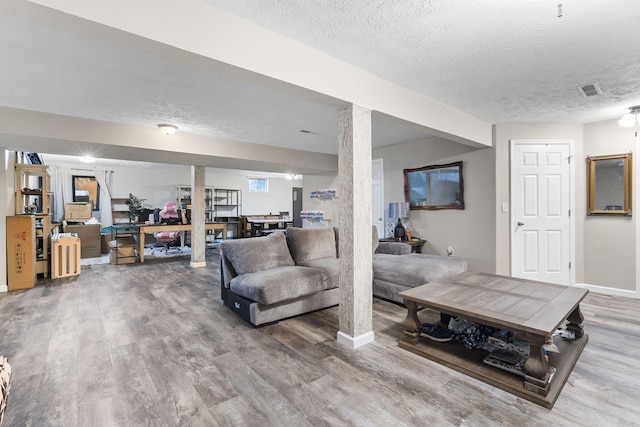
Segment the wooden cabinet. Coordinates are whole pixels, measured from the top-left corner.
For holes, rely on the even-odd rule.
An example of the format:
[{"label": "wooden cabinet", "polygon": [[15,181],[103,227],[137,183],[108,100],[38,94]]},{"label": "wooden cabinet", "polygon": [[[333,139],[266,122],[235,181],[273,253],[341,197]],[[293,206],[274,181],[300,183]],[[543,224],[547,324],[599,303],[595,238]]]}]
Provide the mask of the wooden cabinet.
[{"label": "wooden cabinet", "polygon": [[15,209],[16,215],[34,215],[34,224],[33,245],[36,251],[35,263],[36,273],[48,277],[50,269],[49,260],[49,244],[51,229],[51,203],[52,199],[51,184],[51,175],[49,167],[45,165],[15,164]]}]

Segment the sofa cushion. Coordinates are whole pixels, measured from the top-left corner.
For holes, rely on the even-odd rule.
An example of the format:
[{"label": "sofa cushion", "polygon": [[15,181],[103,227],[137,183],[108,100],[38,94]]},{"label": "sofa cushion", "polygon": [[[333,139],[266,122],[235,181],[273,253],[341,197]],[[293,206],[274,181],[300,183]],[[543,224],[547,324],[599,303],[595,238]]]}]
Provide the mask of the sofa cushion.
[{"label": "sofa cushion", "polygon": [[292,227],[287,229],[287,234],[286,238],[291,255],[296,264],[311,260],[327,258],[336,258],[336,243],[334,230],[331,228],[296,228]]},{"label": "sofa cushion", "polygon": [[314,260],[306,261],[300,264],[300,266],[310,267],[322,270],[326,273],[329,277],[330,282],[328,288],[330,289],[339,287],[339,258],[325,258],[323,259],[318,259]]},{"label": "sofa cushion", "polygon": [[329,276],[324,271],[314,268],[295,266],[284,266],[253,273],[243,274],[232,279],[230,283],[231,291],[248,299],[267,305],[293,299],[329,289],[330,283]]},{"label": "sofa cushion", "polygon": [[415,287],[436,280],[464,272],[468,269],[466,260],[455,257],[447,257],[424,254],[411,253],[406,255],[373,254],[373,274],[374,278],[388,282],[402,284],[406,286]]},{"label": "sofa cushion", "polygon": [[283,266],[293,266],[294,262],[289,252],[283,232],[276,232],[264,237],[222,241],[220,246],[222,251],[233,267],[236,273],[240,275],[262,271]]},{"label": "sofa cushion", "polygon": [[380,242],[374,253],[397,255],[404,255],[412,253],[412,247],[408,244],[400,242]]}]

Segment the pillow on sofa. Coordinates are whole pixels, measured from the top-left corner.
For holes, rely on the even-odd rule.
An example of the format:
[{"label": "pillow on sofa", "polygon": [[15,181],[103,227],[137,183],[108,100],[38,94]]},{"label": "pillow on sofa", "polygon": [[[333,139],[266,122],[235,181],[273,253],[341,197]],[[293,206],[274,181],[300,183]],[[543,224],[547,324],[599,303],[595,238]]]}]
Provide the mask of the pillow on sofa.
[{"label": "pillow on sofa", "polygon": [[336,258],[336,240],[333,228],[310,228],[310,229],[290,227],[287,231],[286,239],[292,256],[296,264],[311,260],[329,258]]},{"label": "pillow on sofa", "polygon": [[294,262],[289,252],[283,232],[276,232],[267,236],[262,237],[223,241],[220,246],[225,256],[232,265],[237,274],[242,275],[284,266],[293,266]]},{"label": "pillow on sofa", "polygon": [[[375,253],[379,245],[379,241],[377,228],[374,224],[372,227],[372,252]],[[339,258],[339,230],[337,227],[333,227],[335,236],[336,244],[336,253]]]}]

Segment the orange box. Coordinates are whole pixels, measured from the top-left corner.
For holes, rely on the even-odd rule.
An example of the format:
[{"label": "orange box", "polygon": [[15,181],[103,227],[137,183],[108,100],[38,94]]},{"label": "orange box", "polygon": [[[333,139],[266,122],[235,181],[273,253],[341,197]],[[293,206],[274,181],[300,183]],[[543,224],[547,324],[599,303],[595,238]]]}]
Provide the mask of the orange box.
[{"label": "orange box", "polygon": [[35,226],[35,217],[30,215],[22,216],[6,216],[7,265],[7,279],[9,291],[21,289],[33,288],[37,280],[36,265]]}]

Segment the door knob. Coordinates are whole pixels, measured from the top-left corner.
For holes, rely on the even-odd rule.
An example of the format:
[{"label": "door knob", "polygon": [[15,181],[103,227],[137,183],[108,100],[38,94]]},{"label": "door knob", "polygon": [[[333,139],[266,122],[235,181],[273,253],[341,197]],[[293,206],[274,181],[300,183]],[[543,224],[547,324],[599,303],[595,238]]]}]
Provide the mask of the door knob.
[{"label": "door knob", "polygon": [[519,221],[517,222],[517,226],[522,226],[525,224],[523,222]]}]

